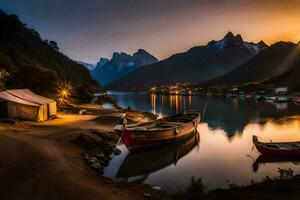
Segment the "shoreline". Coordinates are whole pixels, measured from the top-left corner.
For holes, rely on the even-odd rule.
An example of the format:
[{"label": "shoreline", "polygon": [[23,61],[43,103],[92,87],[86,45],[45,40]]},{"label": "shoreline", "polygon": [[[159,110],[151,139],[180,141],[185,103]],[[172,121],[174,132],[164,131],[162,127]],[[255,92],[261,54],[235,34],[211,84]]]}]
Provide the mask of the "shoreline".
[{"label": "shoreline", "polygon": [[[0,172],[2,179],[0,182],[0,199],[7,199],[96,199],[146,199],[235,199],[272,199],[274,193],[273,188],[277,188],[276,196],[286,196],[286,190],[291,191],[296,195],[300,195],[297,189],[300,188],[300,180],[298,176],[292,178],[287,180],[268,180],[250,185],[246,186],[238,186],[228,189],[219,189],[203,193],[203,186],[196,181],[185,192],[173,194],[167,194],[164,190],[157,191],[148,185],[139,183],[123,183],[116,179],[102,176],[102,171],[109,161],[109,157],[112,152],[112,148],[119,137],[113,130],[117,118],[121,115],[123,110],[97,110],[94,115],[63,114],[59,114],[58,118],[43,122],[28,122],[22,121],[15,124],[1,124],[0,131],[0,141],[2,145],[0,147]],[[150,120],[151,116],[135,111],[128,113],[129,122],[144,122]]]},{"label": "shoreline", "polygon": [[[131,199],[135,200],[140,199],[145,199],[144,194],[150,194],[151,199],[166,199],[166,195],[153,191],[150,186],[142,184],[120,184],[113,181],[98,174],[85,163],[81,156],[84,153],[93,151],[92,148],[88,150],[84,148],[74,141],[82,136],[91,136],[91,130],[96,130],[100,133],[109,134],[113,135],[112,129],[115,122],[120,113],[112,112],[105,110],[106,114],[94,115],[60,114],[59,118],[43,122],[33,122],[21,121],[16,124],[1,124],[0,131],[0,140],[1,144],[0,151],[0,172],[1,176],[0,187],[0,199],[113,199]],[[133,112],[129,116],[134,120],[140,121],[147,120],[146,116]]]}]

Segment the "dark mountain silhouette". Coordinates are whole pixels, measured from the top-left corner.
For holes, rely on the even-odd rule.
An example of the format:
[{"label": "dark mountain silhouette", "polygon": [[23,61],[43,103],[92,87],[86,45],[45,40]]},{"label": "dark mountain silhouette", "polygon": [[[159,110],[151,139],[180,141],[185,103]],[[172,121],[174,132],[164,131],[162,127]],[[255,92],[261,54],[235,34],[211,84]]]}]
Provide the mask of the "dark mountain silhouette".
[{"label": "dark mountain silhouette", "polygon": [[206,46],[199,46],[191,49],[184,53],[176,54],[166,59],[154,64],[141,67],[133,72],[109,85],[107,88],[123,90],[135,90],[137,87],[145,89],[151,86],[181,82],[202,82],[226,73],[236,68],[247,61],[254,56],[267,47],[267,46],[264,42],[260,42],[257,44],[243,41],[242,37],[239,35],[234,36],[231,32],[228,32],[222,40],[209,42]]},{"label": "dark mountain silhouette", "polygon": [[96,66],[98,69],[103,67],[106,63],[110,61],[108,58],[99,58],[101,59],[97,62]]},{"label": "dark mountain silhouette", "polygon": [[289,91],[293,91],[298,92],[300,91],[300,81],[299,83],[300,77],[300,54],[299,49],[297,44],[297,47],[295,47],[293,52],[291,56],[290,57],[291,61],[289,66],[287,70],[279,75],[277,75],[273,76],[262,83],[267,84],[272,84],[276,86],[287,86],[289,87]]},{"label": "dark mountain silhouette", "polygon": [[266,49],[262,51],[257,55],[239,67],[221,76],[206,82],[206,84],[211,85],[227,85],[238,84],[251,83],[262,82],[266,81],[271,82],[276,80],[278,82],[288,78],[293,79],[292,76],[295,76],[295,74],[288,74],[291,70],[295,71],[298,70],[297,65],[295,65],[299,59],[299,50],[296,44],[289,42],[277,42]]},{"label": "dark mountain silhouette", "polygon": [[97,65],[93,64],[81,61],[78,61],[76,62],[84,66],[89,70],[93,70],[96,66]]},{"label": "dark mountain silhouette", "polygon": [[84,85],[93,89],[94,90],[100,90],[100,86],[92,79],[88,70],[82,65],[77,63],[61,53],[56,42],[54,41],[43,41],[40,36],[35,30],[27,28],[25,24],[22,23],[16,15],[7,16],[4,12],[0,10],[0,24],[1,28],[0,35],[0,70],[2,77],[3,88],[28,88],[40,94],[46,95],[55,94],[57,84],[59,80],[69,81],[73,84],[74,88]]},{"label": "dark mountain silhouette", "polygon": [[95,69],[91,71],[91,73],[95,80],[96,80],[102,85],[107,85],[111,83],[111,82],[120,78],[124,76],[143,65],[152,64],[158,62],[158,60],[153,56],[144,50],[140,48],[137,52],[132,55],[129,55],[125,53],[114,53],[112,59],[110,60],[101,58],[97,65]]}]

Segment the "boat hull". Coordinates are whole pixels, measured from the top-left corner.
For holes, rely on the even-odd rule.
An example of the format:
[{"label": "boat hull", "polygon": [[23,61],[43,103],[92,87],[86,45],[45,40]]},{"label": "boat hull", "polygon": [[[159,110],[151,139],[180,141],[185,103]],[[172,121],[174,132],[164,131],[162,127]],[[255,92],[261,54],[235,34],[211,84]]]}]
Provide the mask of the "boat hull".
[{"label": "boat hull", "polygon": [[[272,143],[267,143],[259,142],[256,136],[253,136],[253,142],[257,150],[262,154],[266,155],[281,156],[285,156],[300,157],[300,147],[300,142],[290,142]],[[279,147],[283,145],[287,146],[291,146],[291,147],[290,149],[285,148],[281,148]],[[296,149],[292,147],[295,143],[296,144],[299,145],[299,148]]]},{"label": "boat hull", "polygon": [[259,145],[255,145],[257,150],[262,154],[270,155],[287,156],[299,156],[300,158],[300,150],[283,150],[281,149],[279,150],[267,148],[263,146]]},{"label": "boat hull", "polygon": [[184,125],[176,127],[177,128],[171,128],[163,130],[154,130],[150,131],[136,130],[130,130],[124,129],[122,135],[122,139],[124,143],[129,151],[135,151],[133,150],[143,149],[154,146],[166,144],[174,142],[178,140],[183,139],[197,132],[197,127],[200,122],[200,115],[193,120],[193,121],[185,123]]}]

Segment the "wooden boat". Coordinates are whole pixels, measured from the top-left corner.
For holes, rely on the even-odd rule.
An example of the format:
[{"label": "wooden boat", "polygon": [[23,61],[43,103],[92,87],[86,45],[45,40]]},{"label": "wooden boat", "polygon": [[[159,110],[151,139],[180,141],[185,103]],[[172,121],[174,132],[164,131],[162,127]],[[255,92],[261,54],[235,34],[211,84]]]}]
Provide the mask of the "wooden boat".
[{"label": "wooden boat", "polygon": [[[186,138],[167,145],[160,146],[156,148],[152,148],[151,151],[137,151],[129,153],[119,169],[116,177],[136,177],[138,176],[145,177],[154,172],[169,166],[173,164],[176,165],[179,160],[193,150],[195,146],[199,143],[200,137],[198,132],[194,133],[196,134],[191,134]],[[139,166],[138,168],[135,166]]]},{"label": "wooden boat", "polygon": [[155,145],[159,145],[173,142],[180,139],[184,138],[197,131],[196,129],[201,119],[199,113],[193,112],[189,112],[181,114],[169,117],[166,117],[156,120],[145,123],[141,123],[132,125],[126,125],[126,124],[115,126],[114,130],[121,133],[122,140],[126,146],[130,151],[138,149],[150,147]]},{"label": "wooden boat", "polygon": [[279,142],[275,143],[271,142],[266,143],[262,142],[259,141],[257,136],[254,135],[253,138],[253,142],[257,150],[262,154],[268,154],[276,156],[300,156],[300,141],[296,142]]}]

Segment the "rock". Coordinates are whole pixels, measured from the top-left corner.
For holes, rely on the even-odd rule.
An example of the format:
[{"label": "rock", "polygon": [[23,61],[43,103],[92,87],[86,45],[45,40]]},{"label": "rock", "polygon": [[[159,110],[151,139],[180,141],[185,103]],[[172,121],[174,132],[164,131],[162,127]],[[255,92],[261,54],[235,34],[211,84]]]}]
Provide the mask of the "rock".
[{"label": "rock", "polygon": [[109,163],[107,160],[100,160],[100,162],[103,166],[107,167]]},{"label": "rock", "polygon": [[87,113],[87,111],[85,110],[80,110],[79,113],[79,115],[86,115]]},{"label": "rock", "polygon": [[126,182],[124,178],[120,177],[116,178],[114,178],[113,181],[115,183],[120,183],[118,184],[122,183],[125,183]]},{"label": "rock", "polygon": [[98,152],[97,154],[96,152],[96,157],[100,160],[106,159],[106,157],[104,153],[100,152]]},{"label": "rock", "polygon": [[99,162],[99,160],[95,157],[90,157],[88,160],[88,162],[91,166],[91,164]]},{"label": "rock", "polygon": [[109,148],[113,148],[115,144],[114,142],[107,142],[107,144]]},{"label": "rock", "polygon": [[114,155],[120,155],[122,153],[120,149],[116,148],[114,151]]},{"label": "rock", "polygon": [[162,191],[162,188],[158,186],[153,186],[152,189],[158,191]]},{"label": "rock", "polygon": [[89,156],[87,154],[83,154],[82,157],[82,159],[87,160],[89,160]]},{"label": "rock", "polygon": [[101,164],[97,162],[96,162],[92,164],[91,163],[91,167],[96,170],[101,169]]},{"label": "rock", "polygon": [[146,197],[151,197],[151,194],[149,193],[144,193],[143,196]]}]

